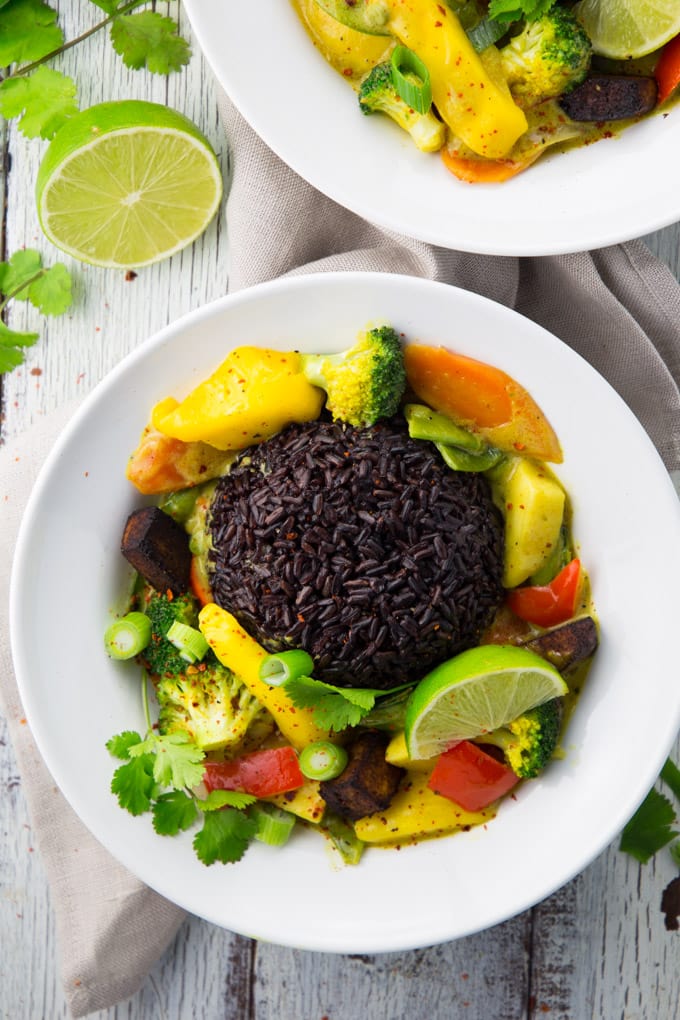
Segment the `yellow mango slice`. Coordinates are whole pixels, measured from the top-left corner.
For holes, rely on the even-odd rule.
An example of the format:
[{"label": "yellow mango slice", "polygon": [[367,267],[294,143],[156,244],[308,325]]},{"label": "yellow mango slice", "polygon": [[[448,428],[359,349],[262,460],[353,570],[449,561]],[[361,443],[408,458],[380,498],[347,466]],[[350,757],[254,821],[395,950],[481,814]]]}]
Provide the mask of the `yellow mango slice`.
[{"label": "yellow mango slice", "polygon": [[495,805],[475,813],[467,811],[446,798],[434,793],[427,785],[430,773],[412,772],[407,778],[386,810],[360,819],[354,823],[356,835],[367,844],[392,844],[414,839],[446,834],[490,821],[496,815]]},{"label": "yellow mango slice", "polygon": [[375,65],[387,59],[390,51],[394,45],[394,40],[388,37],[370,35],[356,30],[344,25],[329,14],[314,0],[293,0],[293,5],[313,42],[316,47],[332,67],[351,82],[357,81],[370,72]]},{"label": "yellow mango slice", "polygon": [[313,720],[313,709],[297,708],[283,688],[270,686],[259,678],[260,664],[268,653],[241,626],[232,614],[213,603],[209,603],[202,608],[199,615],[199,627],[219,661],[239,677],[245,686],[272,715],[281,733],[292,746],[298,750],[315,741],[329,739],[328,731],[317,726]]},{"label": "yellow mango slice", "polygon": [[319,781],[307,780],[302,787],[288,793],[277,795],[267,799],[272,803],[304,820],[317,824],[321,821],[326,805],[320,794]]},{"label": "yellow mango slice", "polygon": [[427,759],[415,760],[411,759],[408,753],[404,732],[398,732],[390,741],[385,752],[385,758],[387,762],[398,767],[405,768],[413,772],[430,772],[434,766],[435,759]]},{"label": "yellow mango slice", "polygon": [[531,460],[517,459],[510,467],[498,490],[505,518],[505,552],[503,585],[508,588],[516,587],[537,571],[550,554],[558,540],[564,517],[566,498],[563,488],[544,466]]},{"label": "yellow mango slice", "polygon": [[517,140],[527,129],[527,119],[510,94],[509,89],[500,83],[496,74],[492,76],[471,44],[457,17],[446,5],[435,0],[421,0],[417,3],[400,0],[388,0],[390,11],[389,27],[398,40],[417,54],[429,70],[433,101],[442,119],[454,134],[475,152],[490,159],[500,158],[508,154]]},{"label": "yellow mango slice", "polygon": [[308,382],[301,372],[299,354],[252,347],[240,347],[233,350],[211,376],[201,383],[179,403],[171,397],[160,402],[152,412],[152,424],[160,433],[185,442],[204,442],[220,450],[239,450],[271,437],[293,422],[301,423],[318,418],[325,399],[324,392]]}]

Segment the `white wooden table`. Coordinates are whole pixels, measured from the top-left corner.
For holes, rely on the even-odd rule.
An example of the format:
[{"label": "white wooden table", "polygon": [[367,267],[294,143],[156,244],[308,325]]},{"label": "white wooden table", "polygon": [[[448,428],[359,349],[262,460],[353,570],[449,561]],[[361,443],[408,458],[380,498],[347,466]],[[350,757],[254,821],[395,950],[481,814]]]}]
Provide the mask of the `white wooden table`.
[{"label": "white wooden table", "polygon": [[[256,943],[191,918],[135,997],[96,1016],[100,1020],[194,1018],[202,1020],[460,1020],[527,1020],[545,1015],[553,1020],[672,1020],[679,1018],[680,934],[666,931],[660,911],[661,891],[675,873],[667,853],[642,868],[611,847],[574,881],[534,909],[487,932],[434,948],[375,957],[313,954]],[[26,366],[2,380],[2,438],[9,438],[58,405],[87,391],[131,349],[170,321],[225,292],[227,284],[227,235],[224,214],[192,248],[126,282],[124,274],[73,264],[76,300],[70,314],[42,325],[43,338],[28,354]],[[53,914],[42,862],[36,853],[19,777],[5,727],[0,718],[0,1017],[4,1020],[60,1020],[69,1016],[61,988]],[[116,98],[147,98],[182,110],[204,130],[227,170],[227,144],[219,123],[212,77],[196,47],[190,68],[168,79],[126,71],[101,33],[67,55],[61,66],[79,79],[81,107]],[[33,197],[35,171],[45,144],[26,140],[10,126],[4,137],[7,254],[22,246],[38,247],[51,262],[60,256],[45,243],[38,226]],[[646,239],[680,279],[680,223]],[[98,11],[74,0],[61,0],[61,20],[69,37]],[[21,306],[11,325],[28,329],[40,322],[36,312]],[[191,37],[186,18],[181,15],[183,34]]]}]

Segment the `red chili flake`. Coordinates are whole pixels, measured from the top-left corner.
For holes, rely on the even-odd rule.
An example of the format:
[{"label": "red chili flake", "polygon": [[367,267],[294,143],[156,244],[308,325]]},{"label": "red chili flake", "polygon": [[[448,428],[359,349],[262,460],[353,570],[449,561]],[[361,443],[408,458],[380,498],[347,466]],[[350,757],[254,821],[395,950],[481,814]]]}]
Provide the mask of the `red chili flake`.
[{"label": "red chili flake", "polygon": [[437,21],[434,23],[434,27],[439,28],[437,27],[442,27],[442,23],[443,24],[441,21]]},{"label": "red chili flake", "polygon": [[344,68],[342,72],[343,76],[350,77],[352,77],[353,73],[352,69],[350,68]]},{"label": "red chili flake", "polygon": [[42,369],[38,367],[34,367],[33,369],[32,367],[30,374],[33,376],[41,376],[42,374]]},{"label": "red chili flake", "polygon": [[138,274],[132,270],[126,270],[124,278],[125,282],[130,282],[136,279]]}]

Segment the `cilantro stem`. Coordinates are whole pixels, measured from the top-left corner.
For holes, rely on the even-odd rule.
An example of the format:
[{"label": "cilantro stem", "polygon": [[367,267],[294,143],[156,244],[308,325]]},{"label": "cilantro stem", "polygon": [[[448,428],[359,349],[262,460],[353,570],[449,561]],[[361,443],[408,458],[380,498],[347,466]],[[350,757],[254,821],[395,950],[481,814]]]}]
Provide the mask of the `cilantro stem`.
[{"label": "cilantro stem", "polygon": [[29,64],[17,69],[2,80],[9,80],[27,75],[42,65],[71,49],[113,22],[120,16],[127,14],[136,8],[148,3],[148,0],[128,0],[110,15],[73,39],[68,41],[36,60]]},{"label": "cilantro stem", "polygon": [[4,310],[10,301],[23,291],[30,287],[34,282],[44,276],[47,270],[44,266],[38,270],[30,277],[22,282],[5,296],[0,303],[0,315]]},{"label": "cilantro stem", "polygon": [[153,729],[150,712],[148,693],[148,675],[144,669],[142,672],[142,699],[143,707],[147,728],[147,733],[152,733]]}]

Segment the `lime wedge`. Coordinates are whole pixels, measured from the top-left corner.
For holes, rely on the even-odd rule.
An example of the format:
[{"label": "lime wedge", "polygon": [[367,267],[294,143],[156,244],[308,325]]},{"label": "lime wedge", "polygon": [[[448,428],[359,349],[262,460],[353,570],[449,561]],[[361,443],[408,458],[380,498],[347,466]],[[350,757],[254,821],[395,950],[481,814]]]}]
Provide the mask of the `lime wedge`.
[{"label": "lime wedge", "polygon": [[680,32],[680,0],[581,0],[575,5],[574,12],[590,37],[595,53],[613,59],[639,58],[658,49]]},{"label": "lime wedge", "polygon": [[559,672],[545,660],[527,649],[505,645],[484,645],[464,652],[433,669],[416,687],[407,706],[405,722],[405,739],[410,758],[418,760],[433,757],[460,740],[473,738],[506,725],[533,707],[566,694],[568,687]]},{"label": "lime wedge", "polygon": [[103,103],[85,110],[68,121],[52,141],[43,158],[37,178],[36,197],[41,228],[52,243],[81,261],[100,266],[119,268],[136,268],[160,261],[190,244],[204,231],[218,209],[222,195],[222,179],[215,153],[194,124],[181,114],[160,105],[139,101]]}]

